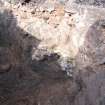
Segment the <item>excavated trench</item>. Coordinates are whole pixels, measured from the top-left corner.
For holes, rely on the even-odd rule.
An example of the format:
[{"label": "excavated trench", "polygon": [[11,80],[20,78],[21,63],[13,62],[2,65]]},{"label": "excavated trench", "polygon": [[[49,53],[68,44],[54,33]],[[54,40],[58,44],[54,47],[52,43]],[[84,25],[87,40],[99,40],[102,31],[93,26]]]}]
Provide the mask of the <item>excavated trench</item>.
[{"label": "excavated trench", "polygon": [[[19,22],[16,17],[16,14],[12,10],[6,9],[1,8],[0,13],[0,105],[105,105],[105,68],[104,61],[99,62],[104,56],[104,49],[105,44],[103,44],[105,38],[104,37],[105,20],[98,20],[93,23],[88,27],[88,32],[87,30],[84,43],[81,47],[75,58],[76,59],[64,58],[61,53],[51,51],[51,52],[47,49],[39,49],[38,47],[42,40],[41,40],[34,36],[29,32],[19,26]],[[34,4],[40,2],[45,2],[40,0],[36,1],[32,0],[20,0],[22,6],[30,3]],[[61,24],[60,29],[61,27],[60,33],[62,33],[63,28],[68,26],[64,24]],[[60,51],[64,51],[65,46],[62,46]],[[73,65],[71,60],[75,61],[75,65]],[[62,44],[68,44],[65,42]],[[99,64],[96,64],[98,60]],[[46,24],[44,25],[49,28]],[[72,43],[67,42],[71,45]],[[59,29],[59,24],[57,28]],[[47,30],[52,32],[52,30]],[[51,41],[49,39],[49,44]],[[61,23],[64,23],[65,20]],[[36,22],[34,25],[38,23]],[[39,27],[43,25],[41,24]],[[18,0],[15,1],[18,2]],[[38,21],[40,24],[39,20]],[[58,43],[61,44],[63,43]]]}]

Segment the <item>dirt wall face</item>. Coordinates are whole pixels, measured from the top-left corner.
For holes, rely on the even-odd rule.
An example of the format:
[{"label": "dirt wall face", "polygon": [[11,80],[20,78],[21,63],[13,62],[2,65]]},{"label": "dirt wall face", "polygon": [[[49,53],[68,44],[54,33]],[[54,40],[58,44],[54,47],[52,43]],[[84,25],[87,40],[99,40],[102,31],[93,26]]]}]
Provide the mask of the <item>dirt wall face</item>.
[{"label": "dirt wall face", "polygon": [[104,11],[105,13],[104,5],[104,1],[100,0],[95,0],[91,1],[85,0],[26,0],[1,0],[0,3],[0,105],[104,105],[105,103],[105,55],[105,18]]}]

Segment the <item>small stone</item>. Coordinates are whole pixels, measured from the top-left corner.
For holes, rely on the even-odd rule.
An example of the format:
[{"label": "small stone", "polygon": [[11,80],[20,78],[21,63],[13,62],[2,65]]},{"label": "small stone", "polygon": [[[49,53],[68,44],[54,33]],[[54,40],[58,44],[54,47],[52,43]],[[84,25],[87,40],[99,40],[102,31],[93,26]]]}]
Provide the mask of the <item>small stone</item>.
[{"label": "small stone", "polygon": [[11,67],[11,65],[9,64],[1,64],[0,67],[0,73],[4,73],[9,71]]},{"label": "small stone", "polygon": [[73,61],[69,60],[71,58],[62,58],[58,61],[63,71],[66,71],[67,75],[71,77],[72,77],[73,73],[73,68],[74,66]]},{"label": "small stone", "polygon": [[47,11],[50,12],[54,11],[54,6],[52,6],[50,5],[48,9],[47,7]]},{"label": "small stone", "polygon": [[72,77],[73,77],[73,74],[71,72],[67,71],[67,76]]},{"label": "small stone", "polygon": [[41,6],[42,10],[47,10],[45,11],[51,12],[55,10],[55,7],[54,2],[50,1],[46,1],[42,6],[42,8]]}]

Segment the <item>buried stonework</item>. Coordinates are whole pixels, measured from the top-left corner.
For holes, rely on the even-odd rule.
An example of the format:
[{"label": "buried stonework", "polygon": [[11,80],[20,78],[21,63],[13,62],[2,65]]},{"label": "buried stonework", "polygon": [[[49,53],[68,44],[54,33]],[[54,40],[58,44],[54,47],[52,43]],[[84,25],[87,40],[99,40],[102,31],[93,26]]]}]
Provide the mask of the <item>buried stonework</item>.
[{"label": "buried stonework", "polygon": [[0,68],[0,105],[104,105],[105,101],[105,53],[105,17],[104,1],[100,0],[91,1],[85,0],[44,0],[37,0],[39,1],[31,0],[25,0],[19,3],[19,0],[2,0],[2,5],[0,5]]}]

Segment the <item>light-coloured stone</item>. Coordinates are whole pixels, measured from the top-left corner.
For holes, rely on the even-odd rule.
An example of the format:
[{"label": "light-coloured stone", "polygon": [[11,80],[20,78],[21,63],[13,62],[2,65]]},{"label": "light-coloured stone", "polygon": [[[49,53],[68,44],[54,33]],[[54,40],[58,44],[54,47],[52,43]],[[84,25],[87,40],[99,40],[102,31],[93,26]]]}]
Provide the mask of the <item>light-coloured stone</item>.
[{"label": "light-coloured stone", "polygon": [[55,8],[54,1],[52,0],[46,0],[44,4],[40,7],[41,11],[45,10],[49,12],[51,12],[55,10]]}]

